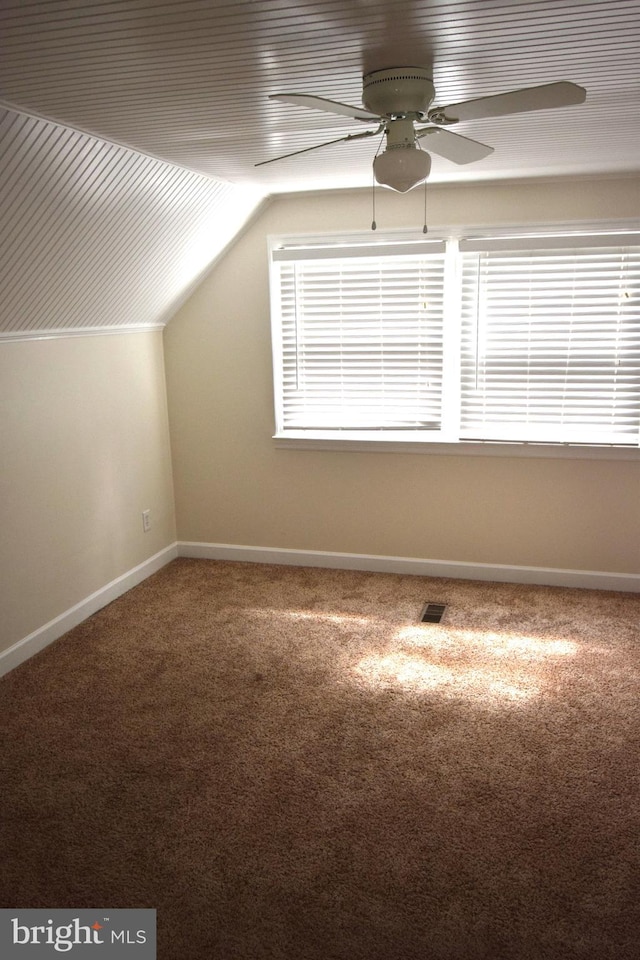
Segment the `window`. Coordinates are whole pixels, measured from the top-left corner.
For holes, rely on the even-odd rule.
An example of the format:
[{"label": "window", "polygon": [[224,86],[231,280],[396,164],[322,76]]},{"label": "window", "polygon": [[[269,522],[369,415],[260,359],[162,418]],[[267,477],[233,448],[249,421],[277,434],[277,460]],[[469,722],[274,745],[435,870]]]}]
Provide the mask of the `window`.
[{"label": "window", "polygon": [[386,440],[467,444],[475,442],[640,446],[640,234],[583,236],[496,237],[322,245],[280,242],[272,245],[272,303],[277,437],[297,439]]}]

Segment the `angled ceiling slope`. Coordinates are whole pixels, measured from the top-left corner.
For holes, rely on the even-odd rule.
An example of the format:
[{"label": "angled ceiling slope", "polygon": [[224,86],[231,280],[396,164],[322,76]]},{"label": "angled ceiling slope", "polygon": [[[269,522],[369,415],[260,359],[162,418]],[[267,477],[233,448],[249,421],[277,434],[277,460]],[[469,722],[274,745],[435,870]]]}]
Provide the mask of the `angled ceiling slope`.
[{"label": "angled ceiling slope", "polygon": [[61,125],[0,108],[0,330],[0,339],[100,330],[117,331],[161,326],[166,323],[204,271],[209,267],[259,205],[262,191],[221,182]]},{"label": "angled ceiling slope", "polygon": [[128,0],[4,0],[0,7],[0,97],[9,105],[59,121],[215,178],[260,186],[268,192],[370,186],[374,139],[341,144],[256,168],[258,162],[363,130],[362,122],[268,99],[282,91],[310,94],[361,106],[363,73],[388,67],[414,65],[432,69],[437,106],[567,79],[587,89],[587,102],[580,106],[460,123],[455,131],[494,147],[494,154],[463,167],[434,156],[430,183],[529,177],[627,175],[640,170],[639,76],[640,50],[640,7],[636,0],[348,0]]},{"label": "angled ceiling slope", "polygon": [[268,99],[275,93],[298,91],[360,106],[363,72],[410,63],[432,67],[438,105],[561,80],[571,80],[587,89],[585,105],[459,124],[457,132],[495,147],[491,156],[461,167],[435,155],[430,183],[556,176],[626,176],[640,173],[640,8],[636,0],[376,0],[218,0],[3,0],[0,8],[0,171],[1,264],[0,337],[88,328],[117,329],[163,324],[267,193],[370,186],[374,140],[356,140],[256,168],[258,162],[363,130],[359,121]]}]

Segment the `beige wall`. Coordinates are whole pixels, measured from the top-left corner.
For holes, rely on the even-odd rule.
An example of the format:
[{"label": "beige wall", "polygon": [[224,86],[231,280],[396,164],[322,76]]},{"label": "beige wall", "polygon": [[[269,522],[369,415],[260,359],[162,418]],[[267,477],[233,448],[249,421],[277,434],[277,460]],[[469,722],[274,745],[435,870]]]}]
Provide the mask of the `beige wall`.
[{"label": "beige wall", "polygon": [[[179,540],[217,543],[628,573],[640,572],[640,462],[414,454],[285,450],[274,447],[266,237],[270,234],[367,229],[371,221],[370,193],[277,198],[213,271],[164,331]],[[432,187],[429,191],[430,224],[511,223],[617,219],[640,215],[638,180],[622,180],[545,184]],[[378,190],[377,228],[411,226],[421,235],[422,197],[419,191],[403,196]]]},{"label": "beige wall", "polygon": [[[0,651],[6,649],[176,540],[164,373],[162,334],[152,332],[0,343],[0,447],[2,463],[0,485]],[[152,510],[152,529],[143,534],[141,511]]]}]

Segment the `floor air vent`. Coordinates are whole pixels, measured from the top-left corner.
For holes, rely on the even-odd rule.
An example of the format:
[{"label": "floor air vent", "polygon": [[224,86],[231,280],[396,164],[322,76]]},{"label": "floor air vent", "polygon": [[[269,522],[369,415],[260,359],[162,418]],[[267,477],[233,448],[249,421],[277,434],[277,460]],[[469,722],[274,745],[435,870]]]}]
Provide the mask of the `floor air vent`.
[{"label": "floor air vent", "polygon": [[446,604],[436,603],[427,603],[423,609],[421,616],[421,622],[426,623],[439,623],[441,620],[446,608]]}]

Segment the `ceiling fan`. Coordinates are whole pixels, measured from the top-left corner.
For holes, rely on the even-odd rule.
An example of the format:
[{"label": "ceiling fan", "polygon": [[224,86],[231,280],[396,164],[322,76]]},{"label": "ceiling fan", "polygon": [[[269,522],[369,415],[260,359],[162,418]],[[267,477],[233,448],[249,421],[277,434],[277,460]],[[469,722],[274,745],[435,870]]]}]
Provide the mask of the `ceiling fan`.
[{"label": "ceiling fan", "polygon": [[374,158],[373,167],[376,181],[403,193],[426,179],[430,171],[431,161],[430,154],[421,148],[419,141],[425,139],[431,151],[457,164],[464,164],[482,159],[494,151],[492,147],[445,129],[460,122],[572,105],[583,103],[587,95],[585,89],[571,82],[561,81],[437,107],[430,107],[436,92],[428,68],[410,66],[372,71],[363,77],[362,108],[312,95],[292,93],[273,94],[269,97],[291,105],[307,107],[377,125],[376,129],[349,135],[255,164],[260,166],[336,143],[380,135],[386,135],[386,150]]}]

